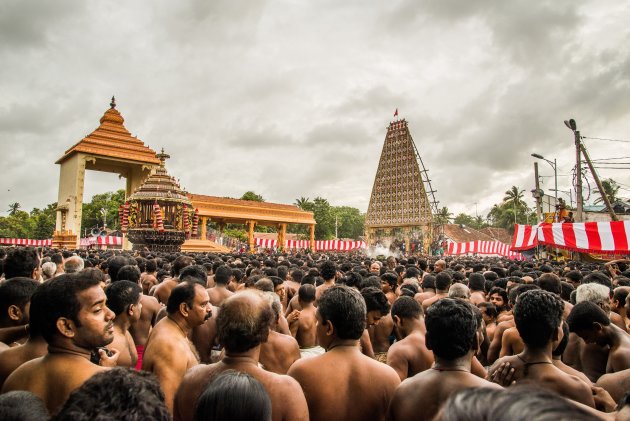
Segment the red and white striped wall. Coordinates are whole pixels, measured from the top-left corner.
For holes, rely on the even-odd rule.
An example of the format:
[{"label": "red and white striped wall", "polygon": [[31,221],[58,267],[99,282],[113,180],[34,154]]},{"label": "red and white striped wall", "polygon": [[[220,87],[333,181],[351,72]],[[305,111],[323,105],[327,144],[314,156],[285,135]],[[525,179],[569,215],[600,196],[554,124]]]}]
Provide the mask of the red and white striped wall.
[{"label": "red and white striped wall", "polygon": [[448,244],[448,249],[445,255],[459,255],[471,253],[475,254],[496,255],[507,257],[514,260],[524,260],[524,256],[519,253],[511,251],[511,246],[507,244],[497,241],[483,241],[477,240],[475,241],[459,243],[452,242]]},{"label": "red and white striped wall", "polygon": [[[322,240],[320,241],[315,241],[315,249],[323,251],[348,251],[368,247],[364,241],[353,241],[331,240]],[[285,240],[285,248],[290,249],[306,249],[310,248],[310,241],[306,240]],[[278,241],[275,239],[267,239],[255,238],[255,244],[257,247],[268,248],[273,248],[278,247]]]}]

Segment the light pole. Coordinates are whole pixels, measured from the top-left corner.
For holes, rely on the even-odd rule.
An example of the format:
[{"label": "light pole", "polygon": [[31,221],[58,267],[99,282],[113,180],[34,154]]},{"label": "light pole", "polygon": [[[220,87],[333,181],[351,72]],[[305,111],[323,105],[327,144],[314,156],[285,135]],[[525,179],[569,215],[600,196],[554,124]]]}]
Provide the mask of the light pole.
[{"label": "light pole", "polygon": [[581,139],[580,132],[577,128],[577,125],[574,119],[564,121],[565,126],[573,132],[576,151],[576,183],[575,187],[576,191],[576,222],[583,222],[583,205],[581,171]]},{"label": "light pole", "polygon": [[542,155],[534,153],[530,155],[535,158],[544,160],[545,161],[551,165],[554,171],[554,183],[555,199],[556,205],[558,204],[558,200],[557,179],[557,165],[555,157],[553,161],[553,162],[543,157]]}]

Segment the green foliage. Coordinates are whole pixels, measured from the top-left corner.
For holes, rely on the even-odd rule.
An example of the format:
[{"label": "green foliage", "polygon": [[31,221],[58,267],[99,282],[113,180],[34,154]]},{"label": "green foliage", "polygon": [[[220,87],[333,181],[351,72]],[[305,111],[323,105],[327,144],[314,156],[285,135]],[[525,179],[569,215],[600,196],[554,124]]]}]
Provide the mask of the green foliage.
[{"label": "green foliage", "polygon": [[125,202],[125,190],[121,189],[115,192],[108,192],[101,194],[94,195],[92,199],[89,203],[83,203],[82,212],[81,231],[81,235],[85,235],[85,231],[97,227],[103,227],[104,217],[107,224],[107,228],[114,230],[120,229],[119,212],[119,206]]},{"label": "green foliage", "polygon": [[9,208],[8,211],[11,216],[15,215],[16,213],[21,207],[20,203],[16,202],[9,204]]},{"label": "green foliage", "polygon": [[[338,238],[351,238],[356,239],[364,234],[365,215],[355,208],[346,206],[331,206],[327,200],[321,197],[317,197],[311,201],[309,198],[302,197],[296,200],[294,204],[304,211],[313,212],[317,224],[315,228],[315,240],[327,240],[335,238],[335,224],[337,224],[337,234]],[[299,234],[308,239],[309,231],[307,226],[303,225],[289,225],[287,232]]]},{"label": "green foliage", "polygon": [[245,229],[241,228],[230,228],[227,227],[223,230],[223,234],[226,236],[236,238],[240,240],[241,241],[246,242],[248,238],[247,232]]},{"label": "green foliage", "polygon": [[526,203],[522,200],[524,191],[515,186],[506,192],[502,203],[494,205],[487,216],[491,222],[491,226],[496,227],[505,228],[512,234],[515,222],[519,224],[531,224],[536,222],[536,215],[534,211],[528,207]]},{"label": "green foliage", "polygon": [[434,219],[437,224],[448,224],[453,218],[453,214],[449,211],[447,207],[442,207],[437,214],[434,215]]},{"label": "green foliage", "polygon": [[244,193],[240,199],[241,200],[245,200],[261,202],[265,202],[264,198],[262,196],[251,191],[248,191]]},{"label": "green foliage", "polygon": [[[615,180],[610,178],[608,179],[602,180],[602,186],[605,194],[611,204],[620,199],[619,195],[619,191],[620,187]],[[604,203],[603,196],[602,198],[600,194],[599,197],[593,201],[595,203]]]}]

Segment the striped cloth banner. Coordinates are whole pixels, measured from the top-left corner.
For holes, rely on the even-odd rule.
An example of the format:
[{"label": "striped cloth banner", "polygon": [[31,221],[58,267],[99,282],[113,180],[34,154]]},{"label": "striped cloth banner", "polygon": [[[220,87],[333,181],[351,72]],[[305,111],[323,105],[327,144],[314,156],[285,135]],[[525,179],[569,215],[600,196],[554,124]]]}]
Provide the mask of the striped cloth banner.
[{"label": "striped cloth banner", "polygon": [[545,244],[550,246],[574,251],[592,253],[625,254],[630,253],[630,221],[611,221],[605,222],[565,223],[540,224],[536,226],[526,226],[516,225],[512,245],[513,250],[522,250],[534,247],[539,244]]},{"label": "striped cloth banner", "polygon": [[460,255],[470,253],[480,254],[497,255],[507,257],[513,260],[524,260],[525,258],[519,253],[511,251],[511,246],[507,244],[497,241],[485,241],[477,240],[469,242],[459,243],[452,242],[448,244],[448,249],[446,253],[448,255]]},{"label": "striped cloth banner", "polygon": [[[319,251],[348,251],[368,247],[364,241],[353,241],[331,240],[321,240],[319,241],[315,241],[315,249]],[[285,240],[285,248],[292,249],[306,249],[310,248],[310,241],[306,240]],[[278,241],[275,239],[269,239],[255,238],[255,245],[259,247],[268,248],[274,248],[278,246]]]},{"label": "striped cloth banner", "polygon": [[94,245],[105,246],[122,246],[123,242],[123,237],[109,236],[103,237],[100,236],[96,237],[85,237],[80,239],[80,247],[86,247]]},{"label": "striped cloth banner", "polygon": [[0,245],[13,245],[33,247],[44,247],[52,245],[52,239],[39,240],[31,239],[4,238],[0,238]]}]

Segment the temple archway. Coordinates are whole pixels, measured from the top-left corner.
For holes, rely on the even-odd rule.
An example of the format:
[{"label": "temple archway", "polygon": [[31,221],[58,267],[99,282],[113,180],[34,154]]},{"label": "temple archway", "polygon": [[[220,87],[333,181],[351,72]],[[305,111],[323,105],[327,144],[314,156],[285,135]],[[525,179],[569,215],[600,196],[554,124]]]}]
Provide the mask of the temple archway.
[{"label": "temple archway", "polygon": [[[68,149],[56,163],[60,165],[59,189],[57,205],[57,214],[55,232],[53,238],[53,247],[64,248],[78,248],[81,234],[81,222],[85,175],[86,170],[115,173],[126,180],[126,198],[139,187],[155,167],[159,166],[160,161],[156,156],[156,152],[132,135],[124,126],[124,119],[116,108],[115,98],[113,96],[110,107],[104,114],[97,129]],[[123,248],[127,249],[128,245],[124,243]]]}]

